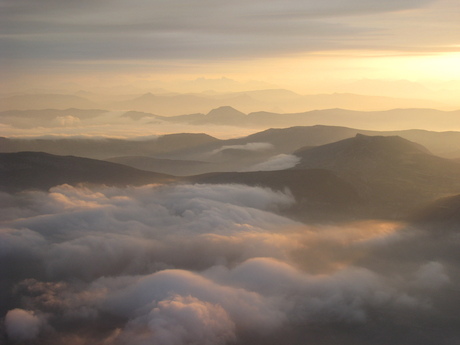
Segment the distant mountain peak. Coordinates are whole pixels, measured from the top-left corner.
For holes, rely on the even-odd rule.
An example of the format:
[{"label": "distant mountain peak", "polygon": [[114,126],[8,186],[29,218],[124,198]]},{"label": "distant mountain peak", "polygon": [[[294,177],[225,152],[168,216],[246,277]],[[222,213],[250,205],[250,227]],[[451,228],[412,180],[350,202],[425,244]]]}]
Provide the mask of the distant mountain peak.
[{"label": "distant mountain peak", "polygon": [[247,115],[242,112],[241,112],[230,106],[223,106],[211,110],[206,116],[215,118],[218,117],[220,118],[225,117],[238,117],[245,116]]}]

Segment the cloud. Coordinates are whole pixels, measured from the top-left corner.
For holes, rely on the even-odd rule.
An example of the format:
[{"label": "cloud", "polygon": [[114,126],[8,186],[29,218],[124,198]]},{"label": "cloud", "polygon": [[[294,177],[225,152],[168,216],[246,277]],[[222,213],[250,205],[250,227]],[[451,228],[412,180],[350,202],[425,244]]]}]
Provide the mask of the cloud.
[{"label": "cloud", "polygon": [[270,158],[266,161],[252,166],[243,171],[271,171],[288,169],[294,167],[300,160],[300,158],[294,155],[282,154]]},{"label": "cloud", "polygon": [[[127,325],[127,329],[118,337],[124,342],[132,344],[144,344],[148,341],[154,343],[169,345],[194,344],[215,345],[223,345],[235,339],[234,329],[234,325],[226,312],[221,306],[204,302],[190,296],[183,296],[177,295],[170,298],[172,299],[160,301],[155,308],[150,311],[148,315],[134,319]],[[145,326],[150,330],[147,336],[145,333]]]},{"label": "cloud", "polygon": [[259,142],[254,142],[245,144],[237,145],[225,145],[217,149],[212,151],[211,154],[216,154],[222,151],[229,149],[239,150],[254,151],[265,151],[270,150],[274,148],[273,144],[269,143]]},{"label": "cloud", "polygon": [[[246,236],[248,243],[256,242],[258,236],[265,236],[264,231],[274,230],[278,227],[292,226],[297,223],[270,212],[294,203],[292,196],[262,188],[250,188],[243,186],[178,185],[173,187],[163,186],[151,186],[122,190],[111,188],[96,190],[66,186],[52,188],[50,193],[30,192],[24,207],[17,207],[14,213],[18,219],[7,222],[9,227],[1,231],[5,270],[18,264],[24,258],[38,257],[46,262],[46,271],[53,277],[77,276],[81,279],[92,279],[104,274],[134,273],[173,265],[185,265],[189,267],[199,267],[221,260],[230,260],[235,253],[251,256],[251,249],[244,244]],[[272,251],[277,245],[272,241],[267,241],[257,252]],[[204,256],[190,259],[191,252],[202,251]],[[174,252],[179,242],[184,248],[183,254]]]},{"label": "cloud", "polygon": [[56,117],[54,121],[53,121],[56,125],[64,127],[70,127],[79,125],[81,121],[80,120],[78,117],[77,117],[69,115],[65,116],[60,116]]},{"label": "cloud", "polygon": [[[458,266],[458,239],[453,231],[439,236],[427,230],[416,229],[400,224],[373,221],[349,224],[305,225],[280,215],[278,211],[294,202],[292,196],[262,188],[233,185],[155,185],[127,188],[83,188],[64,185],[52,188],[49,192],[30,192],[14,195],[1,194],[2,203],[10,216],[3,214],[0,235],[0,266],[3,282],[0,291],[6,298],[0,305],[6,332],[0,331],[0,341],[8,339],[25,340],[32,344],[85,344],[142,345],[151,343],[172,344],[274,344],[283,339],[291,344],[316,343],[331,344],[330,337],[360,345],[367,344],[379,334],[386,334],[384,343],[414,343],[433,342],[441,336],[457,339],[456,312],[450,307],[460,301],[452,286],[460,281]],[[418,326],[427,323],[436,325],[421,337]]]},{"label": "cloud", "polygon": [[39,333],[41,321],[38,317],[33,314],[35,313],[30,311],[19,309],[14,309],[9,311],[6,315],[5,320],[6,331],[9,338],[15,341],[25,341],[30,340],[36,338]]},{"label": "cloud", "polygon": [[423,265],[415,273],[415,279],[414,283],[420,287],[424,288],[433,289],[438,288],[450,282],[450,279],[446,272],[444,267],[441,263],[437,262],[430,262]]}]

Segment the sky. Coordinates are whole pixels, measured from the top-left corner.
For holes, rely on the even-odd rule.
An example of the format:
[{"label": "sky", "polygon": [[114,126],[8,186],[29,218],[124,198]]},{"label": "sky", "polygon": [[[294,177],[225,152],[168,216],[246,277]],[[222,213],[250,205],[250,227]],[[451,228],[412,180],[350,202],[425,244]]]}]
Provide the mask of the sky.
[{"label": "sky", "polygon": [[76,82],[85,85],[145,84],[186,79],[227,77],[245,82],[255,80],[303,91],[311,91],[316,86],[338,85],[339,82],[363,79],[406,79],[412,81],[446,81],[460,79],[460,3],[455,0],[320,0],[261,0],[247,1],[197,0],[193,1],[175,0],[111,0],[0,0],[0,49],[1,76],[11,90]]}]

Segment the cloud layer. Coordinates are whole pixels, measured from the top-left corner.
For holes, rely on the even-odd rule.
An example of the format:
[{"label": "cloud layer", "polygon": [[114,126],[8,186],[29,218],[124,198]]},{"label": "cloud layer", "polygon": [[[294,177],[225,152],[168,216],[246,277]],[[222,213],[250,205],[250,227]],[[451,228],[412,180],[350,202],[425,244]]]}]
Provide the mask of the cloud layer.
[{"label": "cloud layer", "polygon": [[[294,202],[292,196],[266,189],[234,185],[199,185],[147,186],[135,188],[77,188],[64,185],[51,189],[49,193],[31,192],[14,195],[2,194],[0,245],[2,278],[1,293],[7,297],[0,307],[4,326],[1,340],[26,341],[30,344],[152,344],[277,344],[283,339],[292,344],[316,343],[333,344],[437,343],[459,338],[455,309],[450,308],[460,300],[454,287],[460,277],[457,265],[455,233],[437,238],[429,229],[413,229],[390,223],[369,222],[344,225],[307,226],[276,214]],[[419,325],[430,322],[435,326],[430,331],[420,335]]]}]

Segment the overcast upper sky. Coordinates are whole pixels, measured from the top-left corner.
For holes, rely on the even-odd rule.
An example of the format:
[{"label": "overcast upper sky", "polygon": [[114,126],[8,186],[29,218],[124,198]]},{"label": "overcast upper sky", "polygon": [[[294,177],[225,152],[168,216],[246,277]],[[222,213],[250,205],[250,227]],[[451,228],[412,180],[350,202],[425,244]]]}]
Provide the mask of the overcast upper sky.
[{"label": "overcast upper sky", "polygon": [[79,0],[0,0],[0,56],[5,76],[9,79],[26,80],[26,76],[51,74],[65,76],[74,75],[122,73],[126,75],[147,73],[149,78],[166,73],[170,75],[220,75],[231,76],[237,72],[245,73],[262,60],[271,64],[280,59],[307,59],[318,54],[331,53],[355,58],[367,54],[418,54],[439,54],[460,51],[460,3],[456,0],[302,0],[255,0],[251,1],[193,0]]}]

